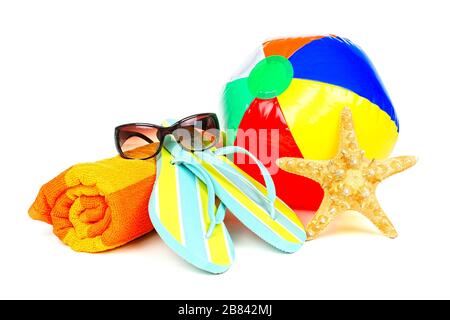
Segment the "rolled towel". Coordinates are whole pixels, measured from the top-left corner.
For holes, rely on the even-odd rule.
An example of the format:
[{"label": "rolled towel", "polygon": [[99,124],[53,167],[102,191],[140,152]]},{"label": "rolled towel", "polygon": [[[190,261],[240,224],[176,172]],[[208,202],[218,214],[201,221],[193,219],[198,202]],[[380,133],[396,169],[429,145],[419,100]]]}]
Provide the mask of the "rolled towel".
[{"label": "rolled towel", "polygon": [[100,252],[112,249],[125,244],[153,230],[148,211],[148,203],[155,179],[156,172],[154,159],[145,160],[126,160],[119,157],[115,157],[96,162],[79,164],[73,166],[42,186],[35,201],[29,210],[29,215],[34,219],[43,221],[53,225],[53,232],[66,244],[76,251],[89,252]]}]

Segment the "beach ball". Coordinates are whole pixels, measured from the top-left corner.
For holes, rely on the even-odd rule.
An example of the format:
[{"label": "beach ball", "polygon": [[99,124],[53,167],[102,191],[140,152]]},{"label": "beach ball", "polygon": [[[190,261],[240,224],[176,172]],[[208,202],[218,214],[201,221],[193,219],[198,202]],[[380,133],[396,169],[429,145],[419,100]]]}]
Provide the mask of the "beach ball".
[{"label": "beach ball", "polygon": [[[382,82],[373,65],[363,50],[349,40],[333,35],[277,39],[265,42],[255,53],[250,60],[225,86],[223,96],[222,120],[227,136],[226,144],[244,147],[256,156],[269,170],[273,178],[278,196],[294,209],[317,210],[324,194],[319,185],[314,181],[285,172],[276,167],[276,159],[280,157],[302,157],[308,159],[332,159],[338,150],[340,113],[347,105],[352,111],[356,134],[360,145],[368,158],[381,159],[388,157],[394,146],[398,136],[399,125],[396,113]],[[235,156],[234,160],[241,169],[262,183],[264,182],[258,167],[247,158]]]}]

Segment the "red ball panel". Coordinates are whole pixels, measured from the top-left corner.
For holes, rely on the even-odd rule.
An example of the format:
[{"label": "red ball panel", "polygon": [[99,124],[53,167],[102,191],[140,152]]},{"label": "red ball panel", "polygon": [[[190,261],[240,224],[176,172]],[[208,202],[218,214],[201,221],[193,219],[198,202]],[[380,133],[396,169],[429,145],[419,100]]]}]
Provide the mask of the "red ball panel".
[{"label": "red ball panel", "polygon": [[[323,198],[323,191],[318,183],[306,178],[286,172],[278,168],[275,161],[280,157],[303,157],[291,134],[279,105],[277,98],[267,99],[268,100],[258,99],[254,100],[246,111],[240,125],[236,140],[234,144],[250,151],[267,167],[273,178],[276,187],[277,195],[293,209],[317,210]],[[263,184],[264,180],[257,166],[247,156],[239,155],[235,155],[235,161],[237,165],[261,183]]]}]

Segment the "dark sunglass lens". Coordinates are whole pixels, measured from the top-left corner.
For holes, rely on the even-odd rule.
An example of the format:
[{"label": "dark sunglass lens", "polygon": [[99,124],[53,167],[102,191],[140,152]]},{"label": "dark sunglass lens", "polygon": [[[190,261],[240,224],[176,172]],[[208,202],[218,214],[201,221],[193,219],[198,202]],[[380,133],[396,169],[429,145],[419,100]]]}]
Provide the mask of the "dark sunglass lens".
[{"label": "dark sunglass lens", "polygon": [[186,120],[181,123],[179,128],[173,132],[175,137],[184,148],[194,151],[198,151],[207,149],[213,146],[218,142],[220,135],[219,125],[215,116],[211,115],[200,115]]},{"label": "dark sunglass lens", "polygon": [[143,159],[151,157],[155,155],[159,148],[160,142],[157,135],[158,128],[154,127],[134,125],[130,125],[128,126],[124,126],[119,129],[117,138],[118,145],[123,155],[128,158],[133,159]]}]

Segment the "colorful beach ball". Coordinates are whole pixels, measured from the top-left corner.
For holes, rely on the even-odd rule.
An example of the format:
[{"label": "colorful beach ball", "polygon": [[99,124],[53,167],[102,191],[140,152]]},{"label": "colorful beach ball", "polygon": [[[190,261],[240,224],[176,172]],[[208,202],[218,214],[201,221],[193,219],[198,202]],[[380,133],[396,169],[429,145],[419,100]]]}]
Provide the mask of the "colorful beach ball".
[{"label": "colorful beach ball", "polygon": [[[287,156],[311,159],[331,159],[337,152],[339,136],[338,132],[340,111],[346,106],[351,108],[358,140],[367,157],[378,159],[386,158],[391,152],[397,139],[399,126],[396,114],[390,99],[374,67],[367,56],[357,45],[346,39],[335,36],[314,36],[279,39],[265,42],[257,51],[253,58],[225,87],[223,97],[223,120],[227,135],[227,144],[241,146],[255,154],[269,170],[273,176],[279,197],[294,209],[316,210],[322,200],[323,192],[318,184],[310,180],[277,169],[275,162],[277,158]],[[259,168],[248,159],[244,160],[235,156],[235,161],[243,170],[263,183]]]}]

